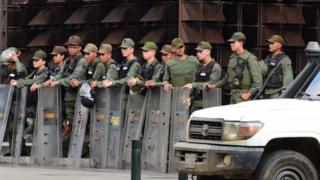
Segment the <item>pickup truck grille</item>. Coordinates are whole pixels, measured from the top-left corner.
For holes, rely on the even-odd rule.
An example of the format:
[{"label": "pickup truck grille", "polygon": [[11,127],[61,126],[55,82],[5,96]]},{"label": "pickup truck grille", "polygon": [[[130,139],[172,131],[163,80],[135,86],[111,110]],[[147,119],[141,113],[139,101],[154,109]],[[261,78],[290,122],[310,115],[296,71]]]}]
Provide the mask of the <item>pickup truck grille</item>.
[{"label": "pickup truck grille", "polygon": [[190,121],[189,130],[189,138],[192,139],[211,140],[221,140],[222,138],[222,122],[216,121],[206,121],[192,120]]}]

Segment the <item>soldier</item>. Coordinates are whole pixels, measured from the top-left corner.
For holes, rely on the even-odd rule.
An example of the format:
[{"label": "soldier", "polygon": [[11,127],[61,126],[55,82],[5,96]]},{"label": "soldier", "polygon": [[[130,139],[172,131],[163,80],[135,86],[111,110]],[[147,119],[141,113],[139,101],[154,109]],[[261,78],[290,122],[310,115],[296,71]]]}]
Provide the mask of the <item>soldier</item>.
[{"label": "soldier", "polygon": [[15,80],[23,78],[27,76],[28,74],[28,72],[26,68],[23,63],[21,63],[17,54],[16,55],[17,48],[15,48],[11,47],[3,51],[1,55],[1,64],[2,66],[0,71],[1,77],[2,80],[0,81],[4,84],[9,84],[11,80]]},{"label": "soldier", "polygon": [[10,84],[19,88],[31,85],[30,90],[33,91],[34,91],[41,87],[41,84],[47,80],[49,75],[48,69],[45,65],[47,57],[47,53],[42,50],[37,50],[39,51],[36,51],[32,59],[33,59],[33,66],[36,70],[34,71],[26,77],[21,79],[15,80],[11,80]]},{"label": "soldier", "polygon": [[102,76],[102,81],[92,81],[91,83],[91,87],[93,88],[97,87],[101,88],[104,87],[103,81],[113,81],[117,79],[118,78],[117,65],[116,61],[112,59],[112,46],[109,44],[101,44],[99,48],[99,49],[98,53],[100,57],[100,61],[105,67],[105,73],[103,77]]},{"label": "soldier", "polygon": [[267,72],[264,78],[264,83],[261,89],[262,92],[259,91],[259,94],[263,92],[263,98],[278,98],[281,94],[293,80],[293,75],[291,59],[282,50],[284,43],[284,39],[278,35],[274,35],[266,41],[269,43],[269,48],[270,54],[263,61],[262,67],[263,67],[265,72]]},{"label": "soldier", "polygon": [[172,88],[172,86],[183,86],[189,83],[190,83],[194,82],[195,78],[195,74],[199,63],[197,59],[193,56],[189,56],[185,54],[185,46],[183,40],[180,38],[176,38],[172,40],[171,44],[173,48],[173,51],[176,57],[176,58],[166,63],[166,67],[165,74],[163,80],[165,85],[164,88],[166,91],[170,91]]},{"label": "soldier", "polygon": [[105,73],[105,67],[97,58],[98,49],[97,46],[91,43],[88,43],[83,51],[85,54],[85,58],[88,64],[86,70],[86,79],[81,81],[80,81],[77,79],[72,79],[71,81],[71,85],[75,87],[77,87],[84,83],[88,82],[89,84],[93,81],[97,81],[99,80],[101,81]]},{"label": "soldier", "polygon": [[162,46],[161,53],[161,57],[162,61],[161,66],[159,78],[159,81],[157,82],[153,80],[150,80],[146,81],[146,84],[151,87],[159,86],[163,86],[163,78],[165,73],[166,67],[166,63],[174,59],[175,58],[175,54],[173,53],[173,49],[171,45],[167,44],[166,44]]},{"label": "soldier", "polygon": [[33,66],[35,69],[33,72],[26,77],[21,79],[15,80],[11,80],[10,84],[19,88],[26,86],[31,86],[30,88],[31,92],[28,96],[27,105],[27,112],[28,116],[27,127],[24,131],[24,134],[28,134],[32,132],[33,130],[34,121],[35,117],[36,109],[35,105],[37,104],[37,94],[36,90],[42,86],[42,83],[46,81],[49,77],[49,71],[47,67],[45,66],[47,57],[47,53],[42,50],[39,50],[34,53],[33,60]]},{"label": "soldier", "polygon": [[57,75],[62,67],[65,58],[67,53],[67,49],[65,47],[61,46],[55,46],[53,50],[50,54],[53,55],[53,62],[54,64],[52,68],[49,68],[50,72],[50,79],[51,79],[56,75]]},{"label": "soldier", "polygon": [[229,59],[229,65],[228,63],[227,73],[223,79],[216,83],[212,85],[208,84],[208,88],[221,87],[228,83],[231,92],[230,103],[233,104],[249,100],[254,96],[262,85],[262,74],[256,57],[251,53],[244,48],[246,37],[242,32],[237,32],[232,35],[232,37],[227,41],[230,42],[231,49],[233,52]]},{"label": "soldier", "polygon": [[50,86],[54,87],[61,84],[64,89],[65,93],[63,100],[64,100],[66,116],[63,123],[64,127],[63,134],[64,136],[68,136],[71,131],[71,125],[74,114],[78,88],[71,85],[71,79],[85,80],[85,72],[87,65],[86,61],[81,53],[81,41],[80,37],[76,36],[70,36],[65,44],[68,46],[68,50],[70,57],[66,58],[64,63],[58,74],[50,80],[45,83],[45,86]]},{"label": "soldier", "polygon": [[195,82],[186,84],[184,87],[189,89],[193,89],[192,93],[191,94],[191,102],[190,113],[203,108],[203,102],[202,91],[206,82],[212,84],[216,83],[220,79],[221,73],[221,68],[219,64],[211,57],[211,51],[212,47],[210,43],[209,42],[201,41],[196,48],[197,54],[197,56],[200,61],[196,74],[196,78]]},{"label": "soldier", "polygon": [[166,62],[171,60],[175,58],[175,54],[173,53],[173,49],[171,45],[167,44],[165,44],[164,46],[163,44],[161,51],[160,50],[161,54],[161,57],[163,62]]},{"label": "soldier", "polygon": [[130,38],[124,38],[120,46],[122,55],[126,60],[121,62],[121,63],[118,67],[118,80],[107,80],[103,82],[105,88],[106,87],[110,87],[113,85],[123,85],[128,83],[128,80],[137,76],[141,69],[141,65],[138,63],[137,59],[134,55],[134,48],[135,44],[133,40]]},{"label": "soldier", "polygon": [[133,78],[128,81],[128,86],[133,87],[135,86],[140,92],[144,94],[146,89],[144,88],[149,88],[154,86],[147,83],[151,80],[157,83],[159,80],[162,66],[156,58],[156,52],[158,48],[156,44],[153,42],[145,42],[143,47],[141,48],[142,50],[143,57],[146,61],[147,62],[143,64],[141,73],[140,74],[137,78]]}]

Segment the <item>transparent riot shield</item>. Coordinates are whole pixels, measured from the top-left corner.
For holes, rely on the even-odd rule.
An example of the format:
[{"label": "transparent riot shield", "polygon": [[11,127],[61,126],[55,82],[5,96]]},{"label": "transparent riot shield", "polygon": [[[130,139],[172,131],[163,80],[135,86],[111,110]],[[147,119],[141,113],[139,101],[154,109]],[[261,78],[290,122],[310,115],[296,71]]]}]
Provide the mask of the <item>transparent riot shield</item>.
[{"label": "transparent riot shield", "polygon": [[148,91],[148,101],[145,126],[143,142],[142,151],[142,159],[143,163],[142,166],[144,170],[150,170],[165,173],[167,170],[169,138],[169,129],[171,106],[171,92],[166,92],[161,88],[153,88]]},{"label": "transparent riot shield", "polygon": [[108,127],[104,126],[105,121],[107,121],[106,116],[107,118],[107,111],[106,106],[108,105],[106,104],[110,102],[110,96],[107,94],[109,93],[108,89],[102,88],[98,88],[100,89],[96,89],[96,102],[94,107],[91,111],[90,116],[91,123],[90,124],[90,167],[95,168],[102,168],[102,163],[104,160],[104,169],[105,167],[105,163],[106,159],[105,156],[103,161],[103,157],[102,153],[107,151],[107,143],[106,139],[107,139],[106,135],[108,135]]},{"label": "transparent riot shield", "polygon": [[205,89],[207,88],[203,89],[203,107],[205,108],[219,106],[222,104],[222,93],[221,88],[219,88]]},{"label": "transparent riot shield", "polygon": [[84,141],[87,125],[89,113],[90,110],[82,105],[79,93],[78,93],[76,101],[75,112],[74,119],[73,119],[71,136],[67,161],[67,166],[72,167],[76,167],[76,168],[80,167],[80,164],[82,153]]},{"label": "transparent riot shield", "polygon": [[129,169],[131,165],[131,143],[133,139],[141,139],[142,131],[142,130],[144,123],[146,107],[147,102],[144,100],[147,99],[144,95],[136,94],[129,94],[128,99],[126,111],[125,126],[124,142],[123,149],[123,167]]},{"label": "transparent riot shield", "polygon": [[61,94],[60,87],[54,87],[56,88],[49,87],[39,88],[38,93],[37,118],[35,125],[33,141],[32,150],[31,156],[32,164],[36,165],[45,166],[59,166],[62,153],[61,132],[62,127],[61,106]]},{"label": "transparent riot shield", "polygon": [[12,96],[14,88],[9,85],[7,85],[1,84],[0,87],[0,151],[1,153],[1,149],[4,138],[5,133],[7,125],[9,113],[10,113],[11,102],[12,100]]},{"label": "transparent riot shield", "polygon": [[26,111],[27,95],[28,87],[24,87],[22,88],[16,89],[16,93],[14,110],[12,136],[10,153],[13,158],[13,163],[15,164],[19,164],[20,162],[21,154],[23,143],[23,134],[26,115]]},{"label": "transparent riot shield", "polygon": [[181,141],[185,141],[186,139],[186,129],[187,121],[189,117],[190,95],[190,90],[186,88],[176,87],[173,89],[172,102],[171,118],[170,137],[169,158],[169,162],[168,171],[173,173],[174,169],[174,154],[173,145],[178,142]]},{"label": "transparent riot shield", "polygon": [[[107,152],[103,152],[103,160],[102,167],[113,168],[122,168],[122,144],[124,115],[125,91],[125,86],[121,86],[123,87],[113,87],[108,89],[109,93],[108,94],[110,101],[108,102],[106,107],[107,111],[107,118],[106,116],[107,121],[105,121],[105,127],[108,127],[107,136],[106,134],[107,140],[106,144],[107,142]],[[105,158],[106,160],[106,164],[104,164],[105,162]]]}]

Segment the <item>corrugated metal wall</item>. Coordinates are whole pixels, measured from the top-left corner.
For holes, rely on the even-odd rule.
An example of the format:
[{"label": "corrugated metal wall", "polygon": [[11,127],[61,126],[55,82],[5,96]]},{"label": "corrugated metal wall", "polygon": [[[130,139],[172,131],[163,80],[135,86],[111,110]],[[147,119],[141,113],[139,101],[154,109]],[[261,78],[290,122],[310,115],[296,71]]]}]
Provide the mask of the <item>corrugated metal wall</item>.
[{"label": "corrugated metal wall", "polygon": [[[1,49],[7,46],[17,46],[25,52],[29,52],[37,48],[43,48],[49,51],[55,44],[63,44],[69,35],[76,34],[82,37],[85,42],[92,42],[98,44],[105,42],[118,45],[124,37],[129,36],[141,45],[144,41],[154,41],[160,44],[169,43],[171,39],[179,35],[188,43],[187,49],[190,54],[194,53],[195,44],[202,40],[206,40],[214,44],[213,56],[225,67],[230,54],[229,47],[225,42],[234,31],[242,31],[248,36],[247,47],[259,57],[264,57],[267,53],[265,39],[275,33],[283,35],[288,45],[286,51],[293,60],[296,73],[305,65],[306,61],[303,51],[305,44],[309,41],[320,41],[320,0],[250,0],[244,1],[234,0],[134,0],[3,0],[1,15],[2,19]],[[119,51],[115,49],[115,57],[119,57]],[[28,53],[24,53],[26,59],[28,59]],[[8,24],[4,24],[6,19]]]}]

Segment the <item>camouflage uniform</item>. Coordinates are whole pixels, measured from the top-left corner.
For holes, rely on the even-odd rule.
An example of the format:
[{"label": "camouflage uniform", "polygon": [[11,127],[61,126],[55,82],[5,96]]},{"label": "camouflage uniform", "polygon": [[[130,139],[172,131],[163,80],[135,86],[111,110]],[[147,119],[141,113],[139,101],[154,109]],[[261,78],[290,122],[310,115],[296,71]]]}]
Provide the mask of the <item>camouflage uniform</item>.
[{"label": "camouflage uniform", "polygon": [[[195,78],[195,75],[199,62],[194,56],[186,56],[186,58],[182,60],[177,59],[177,58],[167,62],[163,79],[164,84],[170,83],[174,86],[184,86],[185,84],[194,82]],[[172,47],[174,48],[178,48],[185,45],[181,38],[177,38],[172,41]]]},{"label": "camouflage uniform", "polygon": [[[190,110],[191,113],[195,111],[203,108],[203,95],[202,97],[203,92],[203,88],[206,83],[212,84],[216,83],[220,79],[221,73],[221,67],[212,57],[212,59],[209,63],[205,64],[203,63],[205,62],[201,61],[198,67],[198,69],[196,73],[196,80],[192,84],[193,89],[191,95],[191,101],[192,99]],[[206,49],[211,51],[212,47],[209,42],[200,42],[197,47],[196,50],[198,51],[202,51]]]},{"label": "camouflage uniform", "polygon": [[[230,101],[231,104],[239,103],[244,101],[240,96],[244,93],[250,92],[253,97],[262,86],[262,75],[256,56],[249,52],[250,51],[245,50],[243,54],[237,55],[239,54],[233,53],[230,57],[226,75],[222,80],[216,83],[216,87],[221,87],[227,83],[229,84],[231,94]],[[232,42],[240,40],[241,41],[246,39],[243,33],[239,32],[233,34],[231,38],[227,41]]]},{"label": "camouflage uniform", "polygon": [[[73,88],[70,83],[70,80],[75,79],[82,81],[80,80],[85,80],[85,71],[87,66],[87,62],[86,61],[81,53],[80,53],[74,57],[69,56],[71,57],[66,58],[58,74],[51,79],[56,80],[64,87],[65,93],[65,95],[63,99],[65,104],[66,112],[66,116],[67,114],[66,120],[71,120],[71,123],[74,116],[75,105],[76,101],[77,93],[78,88]],[[81,44],[81,39],[77,36],[70,36],[66,44],[69,45],[75,45],[80,46]]]},{"label": "camouflage uniform", "polygon": [[[265,86],[263,92],[264,93],[263,97],[272,99],[273,98],[278,98],[281,94],[288,86],[293,80],[293,75],[292,64],[291,60],[288,55],[284,54],[286,53],[281,52],[280,54],[271,54],[266,57],[263,62],[264,64],[263,68],[266,73],[265,77],[264,75],[264,80],[266,81],[269,76],[268,82],[263,82]],[[272,37],[268,39],[268,43],[273,43],[277,42],[282,44],[283,45],[284,45],[284,41],[282,37],[278,35],[273,35]],[[272,74],[269,74],[274,70],[272,69],[276,68]]]}]

